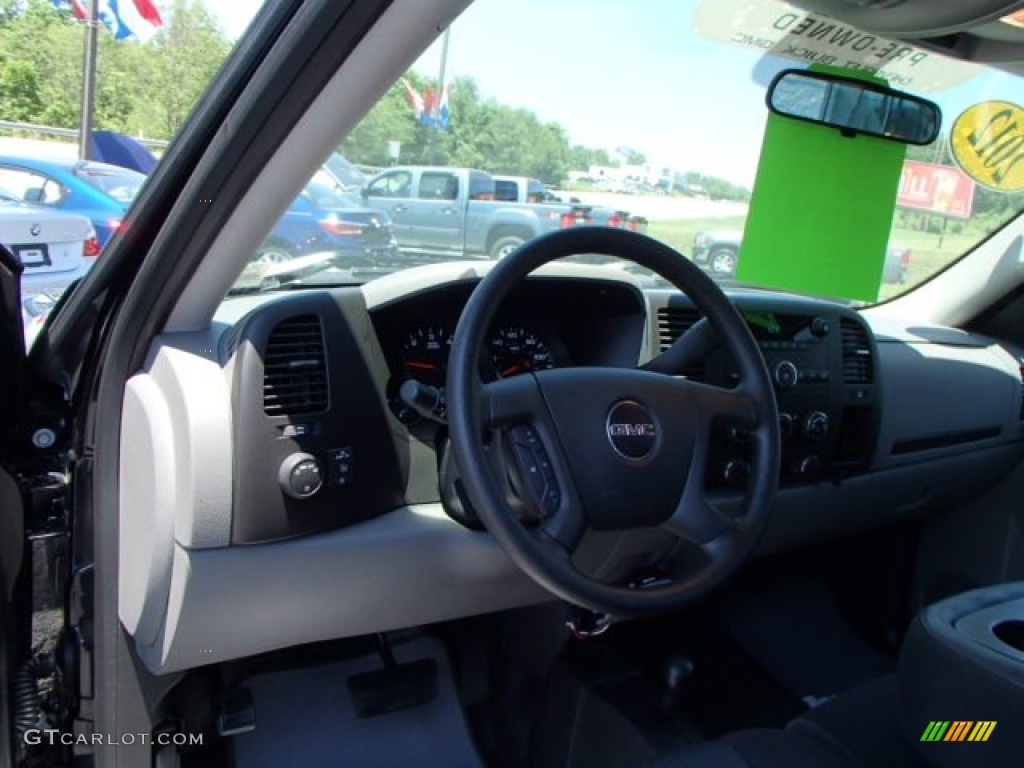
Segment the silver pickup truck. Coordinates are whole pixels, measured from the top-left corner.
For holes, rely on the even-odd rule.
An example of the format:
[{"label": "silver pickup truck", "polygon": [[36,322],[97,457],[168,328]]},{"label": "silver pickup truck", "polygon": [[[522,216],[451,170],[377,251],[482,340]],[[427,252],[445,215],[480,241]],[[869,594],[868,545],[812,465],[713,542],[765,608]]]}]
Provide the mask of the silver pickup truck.
[{"label": "silver pickup truck", "polygon": [[581,205],[537,203],[511,203],[496,201],[494,176],[475,169],[419,166],[401,166],[387,169],[372,177],[362,189],[363,205],[387,213],[392,219],[397,240],[402,251],[413,263],[416,259],[427,261],[457,257],[500,259],[528,240],[552,230],[590,223],[589,208]]},{"label": "silver pickup truck", "polygon": [[[564,203],[563,199],[546,188],[538,179],[526,177],[495,175],[496,199],[505,202],[534,203]],[[631,215],[628,211],[599,206],[590,206],[588,223],[595,225],[629,229],[635,231],[646,232],[648,225],[647,218]],[[569,203],[579,205],[583,204],[576,198],[569,198]]]}]

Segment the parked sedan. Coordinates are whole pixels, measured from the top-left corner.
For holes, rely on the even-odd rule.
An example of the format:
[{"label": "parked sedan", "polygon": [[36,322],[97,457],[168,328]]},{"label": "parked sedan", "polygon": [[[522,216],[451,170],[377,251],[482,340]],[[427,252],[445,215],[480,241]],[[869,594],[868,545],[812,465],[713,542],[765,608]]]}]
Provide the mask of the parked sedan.
[{"label": "parked sedan", "polygon": [[257,252],[253,260],[258,263],[280,263],[300,256],[327,251],[333,253],[335,265],[344,269],[393,268],[403,265],[391,220],[386,213],[361,207],[357,200],[339,192],[329,186],[314,181],[309,183],[295,199]]},{"label": "parked sedan", "polygon": [[[735,275],[742,238],[742,232],[734,230],[700,231],[696,233],[691,257],[695,263],[714,277],[731,278]],[[887,250],[883,273],[883,282],[889,284],[903,284],[907,282],[912,252],[909,248],[890,246]]]},{"label": "parked sedan", "polygon": [[90,221],[102,248],[119,227],[124,216],[147,177],[136,171],[109,164],[71,159],[0,155],[0,187],[22,201],[84,216]]},{"label": "parked sedan", "polygon": [[4,193],[0,193],[0,242],[7,246],[21,262],[25,269],[22,278],[22,293],[28,297],[38,293],[51,293],[58,295],[72,282],[87,272],[100,252],[100,246],[90,221],[84,217],[46,209],[39,206],[23,204],[12,200]]}]

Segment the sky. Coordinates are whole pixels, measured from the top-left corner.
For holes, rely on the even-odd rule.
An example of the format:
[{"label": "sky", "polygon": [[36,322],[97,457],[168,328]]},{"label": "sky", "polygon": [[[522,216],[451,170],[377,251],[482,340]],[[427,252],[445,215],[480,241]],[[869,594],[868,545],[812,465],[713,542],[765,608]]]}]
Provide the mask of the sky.
[{"label": "sky", "polygon": [[[800,27],[786,6],[738,0],[477,0],[451,27],[447,77],[473,76],[486,97],[533,110],[541,119],[563,124],[574,143],[610,150],[625,146],[644,152],[652,165],[719,176],[749,187],[753,182],[767,110],[764,103],[766,81],[785,65],[806,66],[774,56],[765,57],[761,40],[790,33],[787,42],[807,42],[791,34]],[[972,103],[994,96],[1024,103],[1021,81],[975,71],[930,55],[926,61],[894,63],[893,68],[922,84],[927,76],[944,85],[964,80],[965,84],[933,94],[943,108],[946,125]],[[230,37],[238,37],[261,4],[260,0],[206,0]],[[437,79],[440,67],[440,40],[413,65],[417,71]],[[858,61],[875,63],[886,50],[885,41],[866,37]],[[746,46],[724,41],[742,37],[749,40]],[[848,47],[837,53],[853,57]]]}]

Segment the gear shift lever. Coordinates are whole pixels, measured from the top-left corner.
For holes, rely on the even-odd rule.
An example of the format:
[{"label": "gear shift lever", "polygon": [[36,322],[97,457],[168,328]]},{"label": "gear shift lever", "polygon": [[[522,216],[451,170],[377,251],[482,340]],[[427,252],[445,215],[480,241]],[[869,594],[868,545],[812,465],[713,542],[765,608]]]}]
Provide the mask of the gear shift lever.
[{"label": "gear shift lever", "polygon": [[663,690],[661,706],[663,715],[669,715],[679,704],[687,694],[688,690],[692,688],[692,683],[695,672],[695,665],[690,658],[683,656],[673,656],[666,661],[663,670]]}]

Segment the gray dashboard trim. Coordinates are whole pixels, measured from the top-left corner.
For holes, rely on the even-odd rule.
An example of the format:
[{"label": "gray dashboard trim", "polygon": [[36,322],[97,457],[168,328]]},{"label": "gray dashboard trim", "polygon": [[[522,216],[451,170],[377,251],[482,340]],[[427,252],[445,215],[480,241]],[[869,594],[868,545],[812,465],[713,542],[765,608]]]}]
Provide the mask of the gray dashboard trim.
[{"label": "gray dashboard trim", "polygon": [[191,551],[176,544],[167,617],[153,644],[136,646],[142,660],[153,673],[162,674],[304,643],[414,626],[554,600],[520,571],[488,534],[468,530],[446,516],[439,503],[405,507],[344,529],[277,543]]}]

